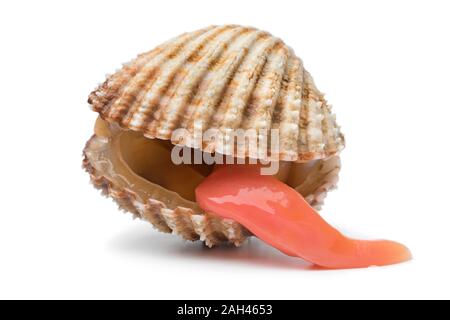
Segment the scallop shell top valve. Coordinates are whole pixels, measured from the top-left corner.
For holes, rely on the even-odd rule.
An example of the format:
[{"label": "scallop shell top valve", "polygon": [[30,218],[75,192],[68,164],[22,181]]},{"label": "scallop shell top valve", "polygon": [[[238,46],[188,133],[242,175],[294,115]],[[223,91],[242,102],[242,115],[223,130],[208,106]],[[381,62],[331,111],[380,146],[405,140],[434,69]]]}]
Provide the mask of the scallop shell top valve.
[{"label": "scallop shell top valve", "polygon": [[[85,147],[83,164],[95,185],[119,203],[120,207],[149,222],[161,231],[175,233],[189,240],[203,240],[210,246],[223,242],[231,242],[239,246],[251,233],[234,221],[216,217],[202,211],[195,202],[194,189],[212,170],[213,165],[174,164],[171,159],[171,150],[174,144],[182,145],[209,153],[230,154],[235,142],[212,140],[198,144],[191,137],[199,130],[203,132],[212,129],[224,133],[240,129],[254,129],[258,132],[268,132],[267,152],[255,154],[252,143],[244,144],[242,152],[248,157],[280,162],[280,170],[277,177],[301,193],[312,206],[320,206],[327,192],[336,185],[340,167],[339,152],[344,148],[344,140],[330,107],[315,86],[311,76],[291,48],[269,33],[252,28],[233,25],[214,26],[180,35],[143,54],[126,64],[90,94],[88,102],[99,115],[95,128],[95,133]],[[274,128],[278,132],[279,142],[275,151],[271,147],[270,133]],[[175,138],[173,133],[182,128],[187,134]]]}]

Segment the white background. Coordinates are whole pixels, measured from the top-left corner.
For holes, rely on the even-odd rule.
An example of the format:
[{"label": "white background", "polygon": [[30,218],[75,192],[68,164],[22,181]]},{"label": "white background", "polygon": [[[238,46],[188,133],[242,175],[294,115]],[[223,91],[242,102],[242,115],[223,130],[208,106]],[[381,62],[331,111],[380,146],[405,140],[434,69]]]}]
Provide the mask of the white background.
[{"label": "white background", "polygon": [[[447,1],[261,1],[129,1],[2,1],[0,5],[0,80],[1,96],[0,257],[0,298],[218,298],[450,298],[450,257],[449,163],[450,7]],[[103,198],[89,183],[88,175],[81,170],[81,149],[91,134],[96,115],[87,107],[87,95],[105,76],[136,55],[182,32],[224,22],[256,26],[284,39],[299,55],[334,108],[347,139],[347,147],[342,154],[343,166],[339,188],[328,197],[323,213],[326,219],[351,235],[394,239],[407,244],[415,256],[412,262],[391,267],[337,271],[311,271],[303,261],[287,257],[254,239],[239,249],[204,249],[200,243],[186,243],[175,236],[157,233],[145,222],[132,220],[131,215],[120,213],[111,200]]]}]

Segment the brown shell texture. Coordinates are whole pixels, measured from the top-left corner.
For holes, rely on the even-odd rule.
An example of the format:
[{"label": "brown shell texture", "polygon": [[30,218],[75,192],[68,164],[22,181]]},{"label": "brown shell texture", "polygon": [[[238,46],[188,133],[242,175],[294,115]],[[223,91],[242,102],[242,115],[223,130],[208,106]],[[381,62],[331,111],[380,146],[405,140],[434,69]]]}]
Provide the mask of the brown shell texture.
[{"label": "brown shell texture", "polygon": [[[147,138],[171,139],[174,129],[183,128],[192,133],[198,128],[204,131],[211,128],[223,131],[234,129],[278,129],[280,138],[279,148],[276,154],[271,153],[268,157],[289,161],[304,162],[314,159],[322,159],[339,153],[344,148],[344,140],[330,107],[315,85],[312,78],[292,49],[271,34],[253,28],[233,25],[210,27],[181,35],[139,56],[112,75],[89,96],[89,103],[102,118],[123,128],[142,132]],[[229,147],[215,142],[200,146],[210,152],[228,153]],[[187,139],[176,143],[193,147],[193,142]],[[250,150],[245,150],[245,155],[251,155]]]}]

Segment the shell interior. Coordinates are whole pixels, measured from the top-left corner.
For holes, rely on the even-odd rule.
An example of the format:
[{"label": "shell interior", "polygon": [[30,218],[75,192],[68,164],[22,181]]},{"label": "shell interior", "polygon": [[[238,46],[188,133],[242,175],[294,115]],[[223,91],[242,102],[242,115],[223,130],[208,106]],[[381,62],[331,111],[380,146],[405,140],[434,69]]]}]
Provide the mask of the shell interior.
[{"label": "shell interior", "polygon": [[[204,165],[174,165],[170,157],[170,151],[173,146],[167,141],[156,139],[148,139],[141,134],[130,130],[124,130],[99,118],[95,127],[95,134],[88,143],[84,151],[84,166],[90,174],[94,185],[113,198],[122,208],[151,223],[160,231],[177,233],[187,240],[203,240],[209,247],[224,242],[231,242],[237,245],[241,244],[250,234],[245,228],[233,221],[212,216],[202,211],[196,203],[194,193],[195,187],[212,171],[212,166]],[[336,187],[340,165],[339,156],[302,163],[281,163],[278,178],[287,183],[301,193],[311,205],[319,209],[328,191]]]}]

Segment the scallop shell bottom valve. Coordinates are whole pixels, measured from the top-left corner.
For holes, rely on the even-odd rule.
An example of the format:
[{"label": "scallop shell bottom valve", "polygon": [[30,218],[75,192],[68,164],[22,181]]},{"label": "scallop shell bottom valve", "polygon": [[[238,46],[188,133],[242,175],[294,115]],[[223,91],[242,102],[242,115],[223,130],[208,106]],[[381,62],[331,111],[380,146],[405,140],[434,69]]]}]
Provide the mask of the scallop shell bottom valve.
[{"label": "scallop shell bottom valve", "polygon": [[[193,135],[195,131],[212,129],[221,131],[255,129],[261,132],[277,129],[279,136],[278,148],[255,156],[263,160],[280,160],[286,182],[298,191],[314,206],[320,206],[327,192],[336,185],[340,164],[338,155],[344,146],[344,140],[330,107],[315,86],[311,76],[304,68],[302,62],[289,47],[280,40],[266,32],[242,26],[227,25],[210,27],[181,35],[136,58],[112,75],[89,96],[89,103],[100,116],[93,136],[87,144],[84,153],[84,166],[90,174],[94,184],[118,202],[122,208],[150,222],[160,231],[176,233],[189,240],[203,240],[209,246],[226,241],[239,245],[251,234],[236,222],[218,218],[201,211],[192,196],[194,187],[212,170],[207,166],[173,165],[170,160],[170,149],[174,143],[194,147],[194,140],[188,139],[170,141],[175,130],[180,128]],[[226,154],[235,149],[234,141],[224,143],[218,140],[195,146],[205,151]],[[247,144],[243,151],[245,155],[255,157],[254,146]]]}]

